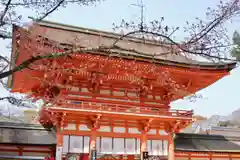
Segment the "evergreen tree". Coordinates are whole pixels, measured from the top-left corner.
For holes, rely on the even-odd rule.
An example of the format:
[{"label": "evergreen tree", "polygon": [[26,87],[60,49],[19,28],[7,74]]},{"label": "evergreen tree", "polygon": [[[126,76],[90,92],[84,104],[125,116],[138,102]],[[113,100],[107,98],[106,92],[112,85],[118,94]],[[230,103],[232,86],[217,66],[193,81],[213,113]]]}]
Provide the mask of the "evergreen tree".
[{"label": "evergreen tree", "polygon": [[240,60],[240,35],[236,30],[233,35],[233,42],[234,46],[231,52],[231,55],[237,59],[238,60]]}]

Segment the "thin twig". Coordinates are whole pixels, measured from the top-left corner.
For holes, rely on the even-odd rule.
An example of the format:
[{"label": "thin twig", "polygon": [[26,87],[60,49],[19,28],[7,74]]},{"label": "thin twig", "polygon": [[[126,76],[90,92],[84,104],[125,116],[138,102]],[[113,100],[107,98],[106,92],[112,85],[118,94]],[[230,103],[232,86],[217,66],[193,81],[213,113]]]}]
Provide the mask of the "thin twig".
[{"label": "thin twig", "polygon": [[4,18],[8,10],[11,3],[11,0],[8,0],[8,1],[2,14],[0,17],[0,27],[4,25],[5,23],[4,22]]},{"label": "thin twig", "polygon": [[57,5],[48,11],[41,17],[36,20],[36,21],[40,21],[47,17],[48,16],[56,10],[62,5],[60,4],[63,4],[65,0],[60,0]]},{"label": "thin twig", "polygon": [[10,64],[10,61],[5,57],[1,55],[0,56],[0,61],[2,59],[3,60],[7,63]]}]

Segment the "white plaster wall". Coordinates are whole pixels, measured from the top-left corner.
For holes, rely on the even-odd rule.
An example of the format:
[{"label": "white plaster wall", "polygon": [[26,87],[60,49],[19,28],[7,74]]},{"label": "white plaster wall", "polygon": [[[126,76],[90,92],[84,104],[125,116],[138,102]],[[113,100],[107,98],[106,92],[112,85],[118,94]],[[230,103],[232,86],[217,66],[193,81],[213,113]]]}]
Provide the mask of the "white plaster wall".
[{"label": "white plaster wall", "polygon": [[70,153],[68,152],[75,153],[89,153],[89,146],[90,138],[87,136],[72,136],[64,135],[63,138],[63,153]]}]

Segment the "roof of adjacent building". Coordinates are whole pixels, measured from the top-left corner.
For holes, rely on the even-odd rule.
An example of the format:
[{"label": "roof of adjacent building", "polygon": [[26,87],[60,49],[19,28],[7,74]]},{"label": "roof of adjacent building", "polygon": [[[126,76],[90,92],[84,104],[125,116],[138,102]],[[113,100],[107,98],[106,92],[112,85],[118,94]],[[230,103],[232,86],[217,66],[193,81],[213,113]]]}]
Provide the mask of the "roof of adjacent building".
[{"label": "roof of adjacent building", "polygon": [[11,116],[11,117],[0,115],[0,123],[3,122],[14,122],[15,123],[22,122],[24,121],[16,117]]},{"label": "roof of adjacent building", "polygon": [[[176,135],[175,142],[175,150],[180,151],[184,151],[205,152],[240,152],[240,137],[226,137],[218,135],[193,134],[180,133]],[[38,124],[15,123],[11,122],[0,122],[0,143],[6,143],[23,144],[46,145],[52,145],[56,143],[55,130],[46,130],[45,128]]]},{"label": "roof of adjacent building", "polygon": [[54,130],[46,130],[43,126],[36,124],[17,123],[11,122],[0,122],[0,143],[4,143],[25,144],[44,145],[51,145],[56,143],[56,139],[55,134],[56,134]]},{"label": "roof of adjacent building", "polygon": [[[240,134],[240,123],[236,121],[232,121],[231,118],[231,116],[224,116],[214,115],[209,118],[210,119],[204,120],[198,120],[186,127],[182,132],[185,133],[206,133],[207,130],[209,133],[210,134],[228,136],[239,136]],[[222,122],[224,125],[225,121],[227,125],[225,126],[221,125]]]},{"label": "roof of adjacent building", "polygon": [[216,135],[196,134],[192,134],[180,133],[182,134],[177,134],[175,140],[175,149],[178,151],[206,152],[240,152],[240,136],[238,137],[229,137],[220,135]]},{"label": "roof of adjacent building", "polygon": [[[112,43],[119,39],[119,43],[117,43],[119,46],[125,48],[126,50],[117,49],[111,50],[111,53],[122,53],[125,55],[127,55],[122,58],[137,57],[146,60],[148,59],[152,61],[153,57],[156,61],[155,63],[161,63],[171,65],[176,65],[178,66],[191,67],[189,66],[207,69],[225,69],[230,70],[235,68],[236,62],[222,62],[220,63],[204,62],[196,60],[180,53],[175,53],[177,49],[174,49],[173,53],[167,54],[166,53],[173,49],[170,44],[152,40],[148,40],[144,39],[144,44],[142,38],[138,38],[133,36],[128,36],[121,38],[124,35],[111,32],[102,31],[94,29],[79,27],[58,23],[47,21],[41,21],[37,22],[40,26],[45,27],[51,29],[50,32],[44,33],[47,38],[64,44],[67,44],[74,41],[74,39],[81,39],[81,41],[75,42],[80,46],[84,48],[91,47],[96,47],[96,45],[100,45],[107,46]],[[145,54],[138,54],[131,51],[126,51],[129,50],[135,50],[139,52]],[[67,32],[65,33],[61,33],[60,30]],[[69,36],[66,36],[66,33],[69,33]],[[155,54],[159,54],[158,56],[154,56]]]},{"label": "roof of adjacent building", "polygon": [[217,126],[213,126],[209,128],[209,132],[210,134],[214,134],[226,136],[240,136],[240,128],[236,128],[240,126],[234,127],[229,127]]}]

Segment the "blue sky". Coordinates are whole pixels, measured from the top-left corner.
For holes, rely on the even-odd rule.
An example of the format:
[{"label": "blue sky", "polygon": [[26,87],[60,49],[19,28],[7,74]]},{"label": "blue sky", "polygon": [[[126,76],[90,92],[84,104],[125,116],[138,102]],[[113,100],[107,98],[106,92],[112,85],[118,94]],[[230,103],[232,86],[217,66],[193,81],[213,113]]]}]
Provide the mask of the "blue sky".
[{"label": "blue sky", "polygon": [[[46,19],[48,20],[79,26],[104,30],[111,31],[113,23],[120,24],[121,19],[138,21],[140,9],[131,5],[137,3],[137,0],[106,0],[95,6],[89,6],[69,5],[67,8],[61,9]],[[200,92],[205,98],[199,99],[194,103],[184,100],[180,100],[171,104],[173,108],[186,109],[194,109],[196,114],[200,114],[204,116],[210,116],[214,114],[226,115],[239,108],[240,108],[238,98],[240,98],[238,95],[240,88],[237,83],[240,82],[240,69],[236,69],[230,74],[232,75],[226,77]],[[217,4],[218,0],[178,0],[145,0],[144,3],[146,5],[144,13],[146,22],[157,19],[163,16],[165,17],[165,23],[171,26],[176,26],[183,27],[186,21],[194,22],[195,17],[200,17],[204,19],[206,8],[210,6],[214,6]],[[236,22],[226,24],[226,26],[229,30],[229,34],[232,35],[233,31],[240,28],[238,23]],[[175,35],[180,39],[184,36],[184,32],[180,32]]]}]

